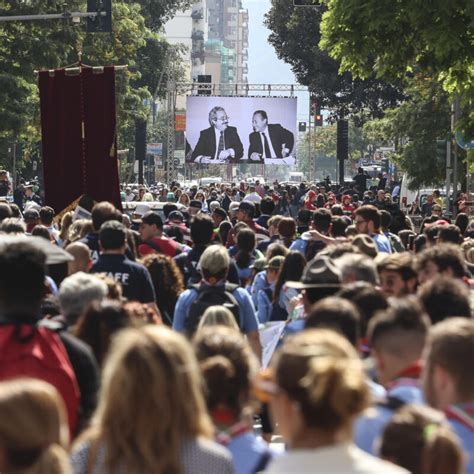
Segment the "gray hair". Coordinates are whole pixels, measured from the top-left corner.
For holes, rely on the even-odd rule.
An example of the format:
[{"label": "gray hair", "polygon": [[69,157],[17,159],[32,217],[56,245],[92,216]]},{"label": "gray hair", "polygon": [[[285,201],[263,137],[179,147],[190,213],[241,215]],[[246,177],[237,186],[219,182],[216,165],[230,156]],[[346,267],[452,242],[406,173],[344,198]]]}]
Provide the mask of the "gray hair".
[{"label": "gray hair", "polygon": [[101,301],[107,296],[108,290],[106,283],[95,275],[82,272],[78,272],[63,280],[60,286],[58,297],[61,310],[63,315],[69,324],[74,324],[85,311],[92,302],[97,301]]},{"label": "gray hair", "polygon": [[213,122],[217,119],[217,113],[218,111],[222,111],[225,113],[226,113],[224,108],[220,106],[216,106],[212,108],[209,113],[209,122],[211,126],[213,126]]},{"label": "gray hair", "polygon": [[229,269],[230,264],[230,260],[229,255],[227,250],[224,246],[220,245],[212,245],[207,247],[201,256],[198,265],[199,269],[208,271],[212,275],[217,275],[221,272]]},{"label": "gray hair", "polygon": [[374,261],[365,255],[349,253],[342,256],[335,261],[340,271],[343,284],[361,281],[376,285],[378,284],[378,274]]}]

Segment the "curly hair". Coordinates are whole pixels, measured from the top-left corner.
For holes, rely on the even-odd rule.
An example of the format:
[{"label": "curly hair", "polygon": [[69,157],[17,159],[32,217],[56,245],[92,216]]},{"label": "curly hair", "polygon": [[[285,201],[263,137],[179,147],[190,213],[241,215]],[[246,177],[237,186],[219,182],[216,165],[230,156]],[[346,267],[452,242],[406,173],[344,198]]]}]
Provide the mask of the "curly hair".
[{"label": "curly hair", "polygon": [[173,314],[177,299],[184,289],[184,282],[183,277],[177,265],[174,260],[167,256],[162,254],[150,254],[145,257],[142,262],[150,273],[155,291],[158,308],[162,314],[164,322],[171,325],[171,319]]}]

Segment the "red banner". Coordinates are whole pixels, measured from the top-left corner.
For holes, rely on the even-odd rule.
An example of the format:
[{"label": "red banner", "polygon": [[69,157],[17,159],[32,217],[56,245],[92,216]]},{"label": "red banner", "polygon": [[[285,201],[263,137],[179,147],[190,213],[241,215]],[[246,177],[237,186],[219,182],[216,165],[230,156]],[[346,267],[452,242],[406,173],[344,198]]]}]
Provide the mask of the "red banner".
[{"label": "red banner", "polygon": [[105,67],[103,72],[95,73],[92,68],[82,67],[79,75],[67,75],[64,69],[39,72],[39,78],[45,196],[45,202],[59,212],[84,193],[97,201],[109,200],[121,210],[121,206],[117,160],[115,100],[115,72],[113,67]]}]

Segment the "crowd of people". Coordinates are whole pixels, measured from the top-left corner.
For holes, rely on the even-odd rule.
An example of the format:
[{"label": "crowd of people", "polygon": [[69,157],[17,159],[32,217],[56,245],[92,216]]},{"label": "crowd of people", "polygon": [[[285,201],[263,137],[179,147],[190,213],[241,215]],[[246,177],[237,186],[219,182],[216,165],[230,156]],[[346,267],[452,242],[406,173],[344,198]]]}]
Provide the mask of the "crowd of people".
[{"label": "crowd of people", "polygon": [[[353,183],[342,188],[327,182],[292,186],[239,183],[200,187],[176,183],[154,190],[125,188],[123,202],[138,202],[129,215],[108,202],[95,203],[89,219],[72,211],[57,215],[53,209],[31,200],[22,210],[16,203],[0,202],[0,473],[207,473],[374,473],[474,474],[474,329],[471,275],[474,267],[474,222],[468,214],[446,215],[441,197],[433,196],[420,224],[397,207],[397,190],[365,189],[367,180],[356,176]],[[271,349],[261,333],[269,328],[278,328],[277,340]],[[146,202],[163,201],[161,214]]]}]

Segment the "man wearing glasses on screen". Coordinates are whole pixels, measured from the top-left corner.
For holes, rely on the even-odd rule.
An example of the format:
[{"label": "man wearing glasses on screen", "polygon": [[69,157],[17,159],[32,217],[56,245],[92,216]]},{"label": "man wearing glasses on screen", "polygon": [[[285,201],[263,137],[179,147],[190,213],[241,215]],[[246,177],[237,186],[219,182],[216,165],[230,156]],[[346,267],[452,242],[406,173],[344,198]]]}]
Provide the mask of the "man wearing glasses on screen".
[{"label": "man wearing glasses on screen", "polygon": [[229,118],[222,107],[216,105],[209,113],[209,119],[210,127],[200,132],[200,136],[192,155],[191,161],[198,163],[236,163],[243,157],[243,146],[237,132],[236,127],[228,126]]}]

